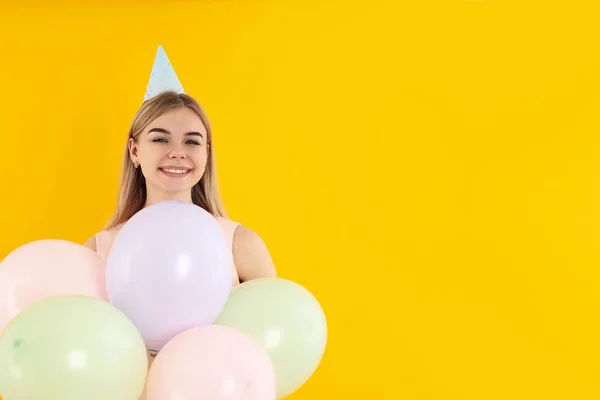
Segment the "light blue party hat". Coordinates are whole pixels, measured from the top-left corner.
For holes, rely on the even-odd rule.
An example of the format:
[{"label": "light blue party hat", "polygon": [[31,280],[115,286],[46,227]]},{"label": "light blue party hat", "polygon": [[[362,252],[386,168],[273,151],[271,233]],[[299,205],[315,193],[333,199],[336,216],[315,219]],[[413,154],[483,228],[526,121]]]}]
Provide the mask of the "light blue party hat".
[{"label": "light blue party hat", "polygon": [[159,46],[156,55],[144,99],[145,101],[157,95],[166,91],[174,91],[178,93],[184,93],[183,88],[166,54],[162,46]]}]

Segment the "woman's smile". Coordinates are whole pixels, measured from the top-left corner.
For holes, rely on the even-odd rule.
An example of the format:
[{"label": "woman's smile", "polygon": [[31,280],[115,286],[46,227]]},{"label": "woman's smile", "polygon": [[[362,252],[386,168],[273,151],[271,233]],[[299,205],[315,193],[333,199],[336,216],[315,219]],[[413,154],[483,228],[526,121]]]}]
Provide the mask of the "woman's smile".
[{"label": "woman's smile", "polygon": [[185,177],[189,175],[191,173],[192,169],[184,167],[166,166],[164,167],[159,167],[159,170],[165,175],[171,177]]}]

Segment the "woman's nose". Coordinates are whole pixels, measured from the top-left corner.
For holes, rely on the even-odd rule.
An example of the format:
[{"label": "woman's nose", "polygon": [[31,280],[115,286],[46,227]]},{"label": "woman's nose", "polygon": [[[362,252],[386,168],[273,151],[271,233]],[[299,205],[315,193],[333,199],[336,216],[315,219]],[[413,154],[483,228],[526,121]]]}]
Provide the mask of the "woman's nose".
[{"label": "woman's nose", "polygon": [[176,159],[182,159],[186,158],[186,153],[183,151],[176,149],[174,149],[169,152],[169,158]]}]

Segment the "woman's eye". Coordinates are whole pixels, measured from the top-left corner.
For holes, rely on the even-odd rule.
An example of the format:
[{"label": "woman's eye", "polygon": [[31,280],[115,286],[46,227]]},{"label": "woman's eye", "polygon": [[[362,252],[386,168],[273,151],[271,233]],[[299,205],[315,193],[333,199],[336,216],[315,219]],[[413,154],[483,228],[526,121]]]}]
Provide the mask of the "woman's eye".
[{"label": "woman's eye", "polygon": [[[151,141],[153,142],[160,143],[167,143],[167,140],[163,138],[155,138]],[[195,140],[189,140],[185,143],[195,145],[200,145],[200,142],[199,142]]]}]

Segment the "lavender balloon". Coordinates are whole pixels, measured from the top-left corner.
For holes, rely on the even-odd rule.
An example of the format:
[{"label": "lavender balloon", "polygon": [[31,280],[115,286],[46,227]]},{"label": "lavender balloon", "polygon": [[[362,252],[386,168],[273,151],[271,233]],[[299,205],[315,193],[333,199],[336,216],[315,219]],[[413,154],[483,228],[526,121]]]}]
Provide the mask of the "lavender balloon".
[{"label": "lavender balloon", "polygon": [[140,332],[148,349],[159,350],[176,335],[192,327],[212,324],[223,309],[231,290],[233,275],[233,257],[224,235],[216,219],[202,208],[193,204],[175,201],[166,201],[148,207],[135,214],[122,228],[115,240],[107,260],[106,281],[109,301],[128,316]]}]

